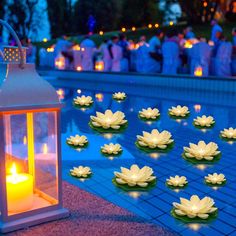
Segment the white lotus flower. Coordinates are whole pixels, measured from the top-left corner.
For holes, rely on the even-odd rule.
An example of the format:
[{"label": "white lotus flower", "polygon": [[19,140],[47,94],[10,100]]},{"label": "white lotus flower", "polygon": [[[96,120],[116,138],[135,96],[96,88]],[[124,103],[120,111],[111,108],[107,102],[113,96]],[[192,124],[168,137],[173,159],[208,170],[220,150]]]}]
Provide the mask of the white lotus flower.
[{"label": "white lotus flower", "polygon": [[208,176],[205,176],[205,180],[206,182],[214,185],[215,184],[220,185],[226,181],[225,176],[224,174],[220,174],[214,173],[212,174],[208,174]]},{"label": "white lotus flower", "polygon": [[139,145],[143,147],[147,147],[153,149],[157,148],[162,149],[166,149],[168,144],[169,145],[175,140],[171,139],[171,135],[172,136],[170,132],[166,131],[159,132],[157,129],[153,129],[150,133],[143,131],[143,136],[137,135],[137,141]]},{"label": "white lotus flower", "polygon": [[78,146],[82,147],[88,143],[87,137],[83,135],[82,136],[76,135],[74,136],[70,136],[70,138],[67,138],[67,143],[74,146]]},{"label": "white lotus flower", "polygon": [[78,95],[75,99],[74,97],[74,102],[76,105],[85,106],[90,106],[93,102],[92,97],[90,96],[84,96],[84,95],[80,97]]},{"label": "white lotus flower", "polygon": [[121,126],[127,123],[127,120],[124,119],[125,117],[124,113],[120,111],[118,111],[114,113],[110,110],[106,110],[104,114],[99,112],[96,112],[96,116],[91,116],[91,122],[94,127],[101,127],[105,129],[110,129],[108,128],[116,129],[114,130],[120,129]]},{"label": "white lotus flower", "polygon": [[111,144],[106,144],[103,146],[101,148],[102,153],[104,153],[106,154],[113,155],[111,154],[115,155],[119,154],[122,150],[121,146],[120,144],[116,144],[110,143]]},{"label": "white lotus flower", "polygon": [[166,180],[167,185],[169,185],[175,187],[182,187],[188,183],[187,178],[184,176],[179,176],[177,175],[173,177],[170,176],[170,178]]},{"label": "white lotus flower", "polygon": [[204,115],[201,117],[198,116],[195,120],[194,118],[194,125],[200,126],[203,127],[208,127],[212,126],[215,122],[213,117],[212,116],[208,116],[208,117]]},{"label": "white lotus flower", "polygon": [[149,107],[150,108],[144,109],[141,110],[143,111],[139,111],[139,115],[141,118],[150,119],[155,119],[160,116],[159,110],[156,108],[153,109]]},{"label": "white lotus flower", "polygon": [[193,218],[198,217],[202,219],[207,219],[209,216],[209,214],[213,213],[218,210],[217,209],[214,205],[215,203],[213,199],[209,197],[205,197],[202,199],[198,199],[200,198],[196,195],[192,195],[194,196],[191,196],[190,200],[184,198],[180,198],[180,203],[178,203],[174,202],[173,205],[175,209],[174,210],[175,213],[180,216],[186,216],[192,219]]},{"label": "white lotus flower", "polygon": [[222,131],[220,133],[223,138],[232,139],[236,139],[236,129],[235,129],[231,127],[229,129],[225,129]]},{"label": "white lotus flower", "polygon": [[124,100],[126,98],[126,94],[123,92],[118,92],[113,94],[113,99],[120,100]]},{"label": "white lotus flower", "polygon": [[211,142],[207,144],[203,141],[199,141],[198,144],[189,143],[190,147],[184,147],[184,155],[189,158],[194,158],[198,160],[203,160],[201,159],[209,160],[209,161],[214,159],[214,157],[221,153],[218,150],[218,146],[216,143],[212,142]]},{"label": "white lotus flower", "polygon": [[137,165],[132,165],[130,169],[129,169],[122,167],[121,168],[121,173],[119,172],[114,172],[115,176],[115,179],[118,184],[128,184],[128,186],[132,187],[137,185],[138,186],[143,187],[147,187],[149,183],[156,179],[155,175],[154,177],[152,168],[145,166],[144,167],[140,169]]},{"label": "white lotus flower", "polygon": [[74,168],[70,170],[71,175],[79,178],[86,178],[90,175],[92,174],[91,169],[88,167],[78,166],[80,167],[72,167]]},{"label": "white lotus flower", "polygon": [[187,106],[182,106],[178,105],[177,107],[173,107],[173,105],[171,109],[169,109],[169,114],[173,116],[180,117],[184,117],[188,115],[190,113]]}]

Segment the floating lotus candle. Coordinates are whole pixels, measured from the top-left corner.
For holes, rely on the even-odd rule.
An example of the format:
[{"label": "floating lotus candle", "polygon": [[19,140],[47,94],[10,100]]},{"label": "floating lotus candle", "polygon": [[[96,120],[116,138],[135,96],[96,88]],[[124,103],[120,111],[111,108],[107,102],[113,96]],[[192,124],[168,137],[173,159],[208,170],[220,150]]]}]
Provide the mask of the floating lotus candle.
[{"label": "floating lotus candle", "polygon": [[150,108],[144,109],[141,110],[143,111],[139,111],[139,116],[141,119],[148,120],[156,120],[160,115],[159,110],[156,108],[153,109],[149,107]]},{"label": "floating lotus candle", "polygon": [[184,176],[179,176],[177,175],[173,177],[170,176],[170,178],[166,180],[166,184],[170,187],[175,188],[182,188],[186,186],[188,182],[186,177]]},{"label": "floating lotus candle", "polygon": [[74,103],[75,106],[84,107],[88,107],[92,105],[93,103],[92,97],[90,96],[86,96],[82,95],[81,97],[77,96],[77,97],[73,99]]},{"label": "floating lotus candle", "polygon": [[113,99],[120,101],[122,101],[126,99],[126,94],[123,92],[118,92],[116,93],[115,93],[112,95]]},{"label": "floating lotus candle", "polygon": [[215,123],[214,118],[212,116],[208,116],[208,117],[204,115],[201,117],[198,116],[195,120],[194,118],[194,125],[198,127],[204,127],[211,128]]},{"label": "floating lotus candle", "polygon": [[90,177],[92,173],[90,168],[88,167],[78,166],[80,167],[72,167],[74,168],[70,170],[70,174],[75,177],[80,178],[86,178]]},{"label": "floating lotus candle", "polygon": [[220,132],[220,136],[223,138],[231,140],[236,140],[236,129],[235,129],[231,127],[228,129],[224,129],[224,130]]},{"label": "floating lotus candle", "polygon": [[174,141],[175,140],[171,139],[172,136],[170,132],[166,131],[159,132],[157,129],[153,129],[150,133],[143,131],[143,136],[137,135],[137,140],[136,145],[141,148],[143,147],[146,148],[153,150],[155,149],[164,150],[168,148]]},{"label": "floating lotus candle", "polygon": [[154,182],[155,182],[156,178],[153,174],[153,171],[151,167],[145,166],[142,168],[140,168],[136,165],[132,165],[130,169],[129,169],[122,167],[121,168],[121,172],[114,172],[115,176],[115,182],[120,185],[128,185],[129,187],[133,187],[137,186],[143,188],[147,187]]},{"label": "floating lotus candle", "polygon": [[207,144],[203,141],[199,141],[198,144],[189,143],[190,147],[184,147],[184,152],[183,156],[190,160],[193,159],[200,161],[203,160],[212,161],[218,157],[219,157],[220,153],[220,151],[218,151],[218,146],[216,143],[212,142],[211,142]]},{"label": "floating lotus candle", "polygon": [[91,116],[90,125],[92,128],[97,129],[97,130],[102,132],[107,131],[111,132],[114,131],[118,131],[125,127],[127,124],[127,120],[125,120],[125,116],[123,112],[119,111],[118,111],[114,113],[110,110],[106,110],[104,114],[100,112],[96,112],[96,116]]},{"label": "floating lotus candle", "polygon": [[105,145],[101,147],[101,152],[106,155],[117,155],[121,153],[122,151],[121,145],[119,144],[115,144],[111,143],[109,144],[105,144]]},{"label": "floating lotus candle", "polygon": [[209,174],[206,176],[205,177],[205,183],[209,185],[217,186],[224,185],[226,183],[226,179],[224,174],[220,174],[214,173],[213,174]]},{"label": "floating lotus candle", "polygon": [[178,218],[179,215],[180,219],[182,218],[180,217],[187,217],[190,219],[196,220],[197,218],[205,220],[209,218],[211,216],[216,214],[217,213],[217,209],[214,205],[215,203],[213,199],[209,197],[205,197],[201,199],[196,195],[192,195],[194,196],[191,196],[190,200],[184,198],[180,198],[180,203],[178,203],[174,202],[173,204],[174,208],[172,212],[174,216]]},{"label": "floating lotus candle", "polygon": [[187,106],[182,106],[178,105],[177,107],[173,107],[170,109],[169,110],[169,115],[174,117],[183,118],[189,115],[190,112],[189,111]]},{"label": "floating lotus candle", "polygon": [[68,140],[66,141],[68,145],[75,147],[84,147],[88,145],[88,141],[86,136],[82,135],[83,136],[76,135],[74,136],[69,136],[71,137],[66,139]]}]

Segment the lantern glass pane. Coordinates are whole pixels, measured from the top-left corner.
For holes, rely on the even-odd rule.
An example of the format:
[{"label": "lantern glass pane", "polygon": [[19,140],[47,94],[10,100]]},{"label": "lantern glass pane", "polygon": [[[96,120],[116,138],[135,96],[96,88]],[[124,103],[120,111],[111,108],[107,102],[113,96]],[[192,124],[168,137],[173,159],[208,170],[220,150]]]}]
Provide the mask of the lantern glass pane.
[{"label": "lantern glass pane", "polygon": [[57,114],[55,110],[51,112],[29,112],[22,114],[4,114],[4,127],[6,170],[6,183],[7,199],[8,215],[13,215],[58,204],[58,178],[57,127]]}]

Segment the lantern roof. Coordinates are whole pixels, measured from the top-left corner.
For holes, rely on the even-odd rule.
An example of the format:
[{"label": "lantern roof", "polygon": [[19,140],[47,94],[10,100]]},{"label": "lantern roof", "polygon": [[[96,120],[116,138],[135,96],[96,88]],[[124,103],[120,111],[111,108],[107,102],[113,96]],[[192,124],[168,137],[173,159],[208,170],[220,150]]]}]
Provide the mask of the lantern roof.
[{"label": "lantern roof", "polygon": [[19,64],[6,64],[6,74],[5,78],[0,85],[0,111],[9,110],[29,109],[37,107],[55,107],[61,106],[59,99],[55,90],[50,84],[39,76],[35,69],[35,64],[24,64],[23,68],[19,67]]}]

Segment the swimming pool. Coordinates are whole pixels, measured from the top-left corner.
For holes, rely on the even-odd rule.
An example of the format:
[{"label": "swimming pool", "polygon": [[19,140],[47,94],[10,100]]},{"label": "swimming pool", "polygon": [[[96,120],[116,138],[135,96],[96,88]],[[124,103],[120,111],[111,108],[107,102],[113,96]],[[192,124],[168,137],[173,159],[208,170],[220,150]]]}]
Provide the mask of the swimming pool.
[{"label": "swimming pool", "polygon": [[[235,156],[236,150],[236,144],[223,141],[219,138],[220,130],[230,127],[236,127],[236,107],[234,106],[235,92],[230,93],[188,89],[160,88],[153,86],[152,90],[145,88],[136,88],[135,83],[127,86],[116,84],[104,93],[105,82],[91,88],[84,86],[80,87],[81,83],[78,80],[77,85],[60,87],[64,91],[62,96],[65,106],[62,111],[62,145],[63,167],[63,178],[70,183],[127,209],[158,225],[161,225],[183,235],[197,234],[202,235],[226,235],[235,233],[236,229],[236,171],[236,160]],[[214,199],[219,210],[218,218],[209,224],[185,224],[171,217],[172,202],[178,202],[180,197],[189,198],[194,193],[201,197],[208,196]],[[152,167],[157,177],[157,184],[155,188],[147,192],[125,192],[112,184],[113,171],[120,171],[120,166],[129,167],[135,163],[141,167],[145,165]],[[107,109],[124,112],[129,123],[128,128],[122,134],[99,134],[93,131],[88,125],[90,115],[94,115],[97,110],[103,112]],[[146,154],[137,149],[135,145],[136,136],[144,131],[150,131],[155,128],[161,130],[167,130],[171,132],[175,141],[174,147],[169,153]],[[222,155],[220,161],[212,165],[193,165],[184,160],[181,156],[184,146],[188,146],[189,142],[196,143],[200,140],[217,142]],[[223,187],[216,189],[206,186],[203,182],[203,177],[212,172],[224,173],[227,179],[227,184]],[[211,115],[216,119],[216,125],[210,130],[202,131],[192,126],[193,118],[202,114]],[[186,188],[177,192],[166,187],[165,182],[169,175],[186,175],[189,183]],[[138,119],[138,111],[148,107],[156,107],[160,110],[161,116],[160,120],[152,123],[144,122]],[[89,141],[88,148],[78,151],[66,145],[66,138],[74,134],[86,135]],[[77,90],[80,94],[92,96],[95,102],[91,109],[85,110],[75,109],[72,104],[72,98],[78,95]],[[179,104],[188,106],[191,113],[188,118],[180,121],[172,119],[168,116],[168,108]],[[73,166],[87,165],[93,170],[93,176],[85,181],[81,181],[70,176],[69,171]],[[106,158],[100,152],[100,147],[109,142],[122,144],[123,154],[115,158]],[[112,92],[123,91],[127,92],[128,98],[120,104],[112,99]],[[54,86],[58,89],[57,83],[53,82]]]}]

